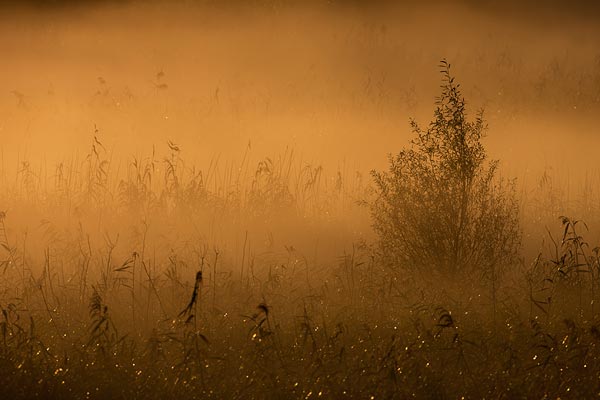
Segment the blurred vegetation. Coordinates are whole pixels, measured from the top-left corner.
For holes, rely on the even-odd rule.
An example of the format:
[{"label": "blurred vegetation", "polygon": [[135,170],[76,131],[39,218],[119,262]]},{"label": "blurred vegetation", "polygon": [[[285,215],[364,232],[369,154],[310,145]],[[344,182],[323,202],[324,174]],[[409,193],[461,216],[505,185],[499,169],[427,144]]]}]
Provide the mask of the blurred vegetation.
[{"label": "blurred vegetation", "polygon": [[[481,140],[486,125],[481,115],[472,122],[467,121],[465,102],[444,63],[441,95],[430,127],[423,131],[413,122],[416,137],[411,147],[390,158],[390,171],[375,174],[374,186],[365,182],[360,174],[341,169],[334,171],[300,161],[291,150],[279,156],[252,161],[249,149],[239,163],[213,164],[202,172],[185,159],[185,149],[175,143],[119,163],[104,146],[101,131],[95,128],[87,154],[48,168],[22,161],[15,177],[2,172],[0,183],[0,353],[2,398],[139,398],[158,399],[187,398],[592,398],[599,394],[600,322],[597,312],[600,273],[599,248],[592,244],[596,235],[577,219],[556,216],[578,214],[597,218],[598,186],[591,177],[578,202],[568,202],[559,172],[548,171],[537,186],[517,196],[516,183],[499,180],[497,162],[488,162]],[[524,231],[532,258],[520,247],[520,223]],[[428,285],[414,276],[429,277]],[[372,221],[377,238],[367,228]]]}]

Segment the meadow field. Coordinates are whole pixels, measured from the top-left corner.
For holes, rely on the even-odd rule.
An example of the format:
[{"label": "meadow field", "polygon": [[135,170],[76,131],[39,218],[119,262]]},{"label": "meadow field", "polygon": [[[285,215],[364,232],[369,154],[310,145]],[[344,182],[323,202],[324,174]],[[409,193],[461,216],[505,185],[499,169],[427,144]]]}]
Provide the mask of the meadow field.
[{"label": "meadow field", "polygon": [[0,5],[0,48],[5,56],[0,73],[0,398],[11,399],[301,399],[485,399],[579,399],[600,397],[600,180],[598,116],[600,112],[600,32],[596,9],[552,3],[542,11],[525,5],[464,2],[401,3],[321,2],[87,2],[42,2]]}]

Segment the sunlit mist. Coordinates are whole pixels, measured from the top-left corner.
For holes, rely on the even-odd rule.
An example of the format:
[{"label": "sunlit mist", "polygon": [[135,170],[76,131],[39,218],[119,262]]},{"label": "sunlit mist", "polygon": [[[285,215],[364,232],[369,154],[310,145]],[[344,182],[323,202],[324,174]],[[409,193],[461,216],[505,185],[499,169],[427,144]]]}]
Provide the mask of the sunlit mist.
[{"label": "sunlit mist", "polygon": [[600,287],[600,122],[600,7],[588,4],[469,1],[394,2],[326,1],[33,1],[0,3],[0,359],[2,398],[334,398],[589,398],[599,393]]}]

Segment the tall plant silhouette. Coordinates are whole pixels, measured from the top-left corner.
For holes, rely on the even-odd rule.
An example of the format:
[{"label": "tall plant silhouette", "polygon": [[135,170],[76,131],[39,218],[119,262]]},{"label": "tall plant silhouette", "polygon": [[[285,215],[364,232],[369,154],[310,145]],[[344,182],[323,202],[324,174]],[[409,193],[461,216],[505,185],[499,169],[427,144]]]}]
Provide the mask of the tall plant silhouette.
[{"label": "tall plant silhouette", "polygon": [[468,121],[466,103],[450,71],[450,64],[444,60],[440,64],[442,74],[441,95],[436,99],[434,117],[425,130],[412,119],[411,124],[415,136],[409,146],[395,155],[389,155],[389,169],[383,172],[372,171],[378,196],[371,206],[373,226],[379,237],[380,251],[389,264],[397,268],[430,274],[434,272],[461,277],[473,272],[480,272],[496,279],[502,267],[515,261],[520,241],[520,231],[518,221],[518,205],[515,197],[514,182],[507,182],[496,178],[498,160],[488,160],[482,140],[487,129],[482,110],[477,113],[473,121]]}]

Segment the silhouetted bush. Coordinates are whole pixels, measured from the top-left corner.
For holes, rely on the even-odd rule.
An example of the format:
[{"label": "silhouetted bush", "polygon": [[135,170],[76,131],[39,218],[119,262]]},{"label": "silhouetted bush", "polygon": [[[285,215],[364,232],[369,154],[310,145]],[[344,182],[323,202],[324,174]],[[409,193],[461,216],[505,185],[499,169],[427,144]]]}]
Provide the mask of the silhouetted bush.
[{"label": "silhouetted bush", "polygon": [[416,136],[409,147],[389,157],[389,169],[385,172],[372,171],[378,196],[371,206],[373,226],[379,237],[380,250],[385,259],[394,267],[426,274],[441,273],[447,276],[463,277],[472,272],[486,274],[495,279],[503,266],[514,264],[520,242],[520,232],[518,220],[518,206],[515,196],[514,182],[506,182],[496,178],[498,160],[488,161],[482,139],[487,128],[482,111],[478,112],[474,121],[468,121],[465,101],[450,72],[450,66],[445,60],[440,64],[442,76],[441,95],[437,100],[433,120],[425,131],[412,119],[410,123]]}]

